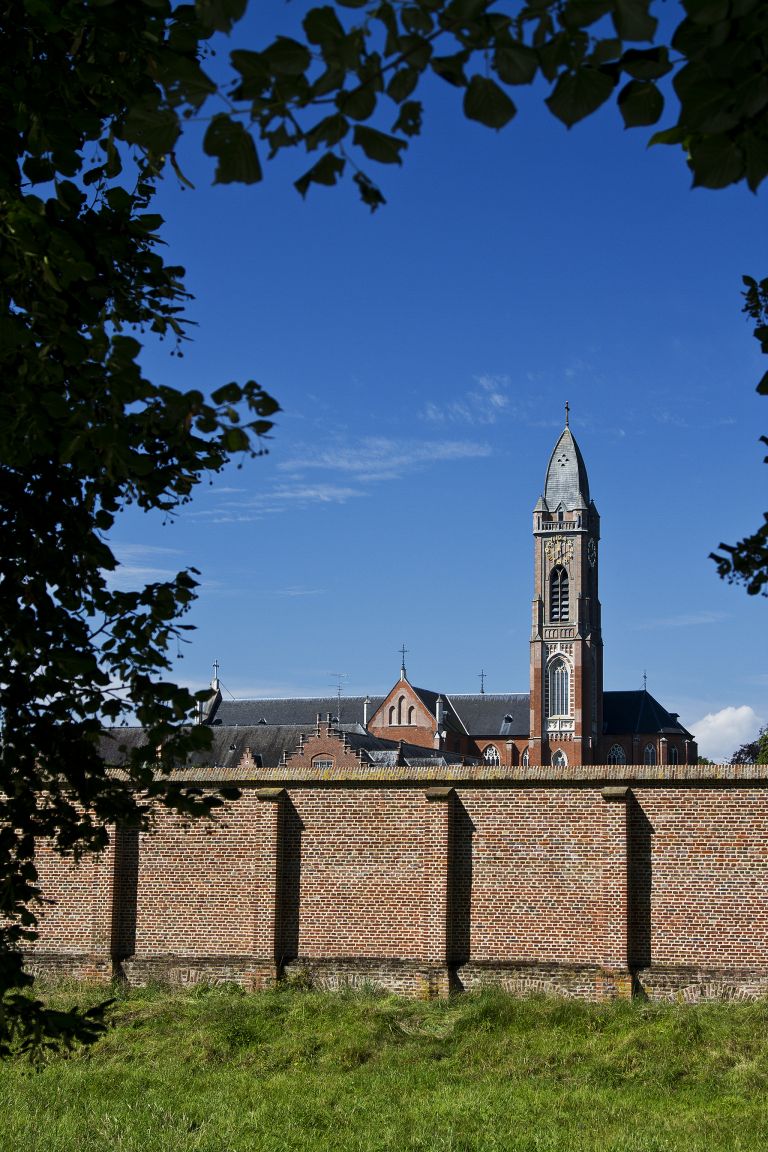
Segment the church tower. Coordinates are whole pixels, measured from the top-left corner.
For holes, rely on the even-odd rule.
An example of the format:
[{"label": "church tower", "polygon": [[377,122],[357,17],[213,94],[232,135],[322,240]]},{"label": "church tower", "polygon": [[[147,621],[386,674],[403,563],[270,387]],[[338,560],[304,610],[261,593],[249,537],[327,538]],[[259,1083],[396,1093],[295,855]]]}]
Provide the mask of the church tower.
[{"label": "church tower", "polygon": [[543,496],[538,501],[533,512],[534,560],[534,590],[530,670],[531,679],[529,760],[531,764],[577,764],[594,762],[602,729],[603,694],[602,679],[602,644],[598,587],[599,514],[590,496],[586,468],[578,446],[568,426],[568,408],[566,404],[566,426],[553,450],[547,469]]}]

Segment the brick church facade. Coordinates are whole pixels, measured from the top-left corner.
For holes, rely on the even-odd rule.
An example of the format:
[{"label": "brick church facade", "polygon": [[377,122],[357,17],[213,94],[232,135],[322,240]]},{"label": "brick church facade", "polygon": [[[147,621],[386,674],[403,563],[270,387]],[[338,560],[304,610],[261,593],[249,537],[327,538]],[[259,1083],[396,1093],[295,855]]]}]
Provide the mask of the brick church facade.
[{"label": "brick church facade", "polygon": [[[188,821],[161,809],[148,829],[114,827],[106,851],[75,864],[40,845],[37,862],[47,904],[41,910],[39,937],[26,958],[32,971],[141,982],[152,978],[183,982],[232,980],[254,989],[287,977],[331,988],[365,981],[414,995],[435,995],[495,982],[515,992],[542,991],[596,998],[640,994],[655,998],[747,998],[768,995],[768,766],[698,764],[693,736],[648,693],[603,691],[599,590],[599,521],[578,447],[567,425],[550,459],[543,493],[534,510],[534,586],[530,693],[463,695],[411,686],[405,668],[383,698],[223,701],[217,680],[200,721],[211,726],[211,751],[175,768],[177,778],[208,788],[237,785],[241,794],[208,821]],[[144,746],[141,731],[124,729],[104,734],[105,757],[117,766],[129,745]]]}]

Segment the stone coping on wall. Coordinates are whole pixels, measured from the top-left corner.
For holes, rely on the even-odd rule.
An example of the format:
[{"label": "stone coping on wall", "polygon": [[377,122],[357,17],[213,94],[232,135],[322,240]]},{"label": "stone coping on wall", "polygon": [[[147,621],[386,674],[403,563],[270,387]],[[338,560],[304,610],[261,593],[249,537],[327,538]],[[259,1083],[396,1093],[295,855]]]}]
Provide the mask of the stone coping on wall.
[{"label": "stone coping on wall", "polygon": [[748,764],[668,765],[574,765],[570,766],[438,765],[384,766],[361,763],[328,768],[289,764],[255,768],[251,762],[231,767],[198,767],[174,770],[169,776],[173,781],[211,786],[228,784],[278,787],[306,783],[352,783],[376,785],[422,785],[442,783],[484,785],[505,784],[627,784],[637,783],[704,784],[745,784],[768,785],[768,765]]}]

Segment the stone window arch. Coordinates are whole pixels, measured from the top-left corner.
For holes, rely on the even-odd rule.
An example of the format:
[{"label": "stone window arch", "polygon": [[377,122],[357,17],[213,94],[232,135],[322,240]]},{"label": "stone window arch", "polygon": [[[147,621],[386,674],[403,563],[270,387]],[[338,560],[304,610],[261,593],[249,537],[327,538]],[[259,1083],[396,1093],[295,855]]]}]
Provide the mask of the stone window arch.
[{"label": "stone window arch", "polygon": [[395,722],[395,718],[396,710],[394,705],[389,706],[389,719],[388,721],[390,726],[394,726]]},{"label": "stone window arch", "polygon": [[567,757],[565,753],[562,749],[557,749],[552,758],[552,765],[556,767],[567,767],[568,763]]},{"label": "stone window arch", "polygon": [[522,766],[527,767],[529,766],[529,750],[526,746],[522,754],[521,763]]},{"label": "stone window arch", "polygon": [[569,716],[571,711],[570,706],[570,666],[562,656],[557,656],[550,663],[547,670],[547,716]]},{"label": "stone window arch", "polygon": [[654,744],[649,742],[645,747],[644,752],[644,763],[647,765],[655,765],[657,762],[656,748]]},{"label": "stone window arch", "polygon": [[562,565],[557,565],[552,570],[550,574],[550,622],[568,621],[570,617],[569,602],[569,579],[567,571]]},{"label": "stone window arch", "polygon": [[405,697],[402,695],[398,697],[397,704],[397,725],[399,726],[403,724],[403,710],[405,701]]},{"label": "stone window arch", "polygon": [[499,752],[496,746],[492,744],[488,744],[483,751],[483,759],[486,764],[495,765],[500,765],[500,757]]},{"label": "stone window arch", "polygon": [[408,707],[407,716],[407,725],[413,725],[415,721],[414,722],[415,710],[415,706],[412,705]]},{"label": "stone window arch", "polygon": [[673,746],[669,750],[669,762],[672,764],[679,764],[679,753],[677,747]]},{"label": "stone window arch", "polygon": [[626,755],[624,749],[620,744],[616,743],[610,749],[608,755],[608,764],[622,764],[626,763]]}]

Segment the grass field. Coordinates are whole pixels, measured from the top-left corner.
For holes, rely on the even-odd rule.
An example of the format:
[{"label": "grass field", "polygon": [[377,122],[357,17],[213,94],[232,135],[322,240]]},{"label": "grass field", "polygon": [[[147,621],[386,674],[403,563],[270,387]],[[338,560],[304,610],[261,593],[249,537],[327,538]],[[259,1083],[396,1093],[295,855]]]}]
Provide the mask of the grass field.
[{"label": "grass field", "polygon": [[[155,988],[119,993],[109,1034],[89,1050],[51,1059],[37,1072],[21,1061],[0,1066],[0,1149],[4,1152],[276,1152],[283,1150],[491,1152],[709,1152],[768,1149],[768,1005],[657,1006],[617,1003],[600,1006],[547,999],[516,1000],[492,991],[442,1002],[414,1002],[368,992],[334,993],[288,990],[244,996],[238,989],[202,987],[187,993]],[[96,990],[57,991],[59,1003],[95,1002]]]}]

